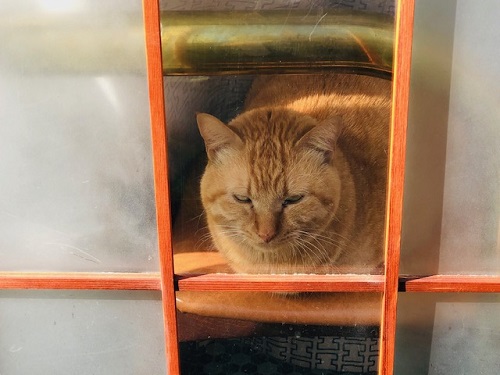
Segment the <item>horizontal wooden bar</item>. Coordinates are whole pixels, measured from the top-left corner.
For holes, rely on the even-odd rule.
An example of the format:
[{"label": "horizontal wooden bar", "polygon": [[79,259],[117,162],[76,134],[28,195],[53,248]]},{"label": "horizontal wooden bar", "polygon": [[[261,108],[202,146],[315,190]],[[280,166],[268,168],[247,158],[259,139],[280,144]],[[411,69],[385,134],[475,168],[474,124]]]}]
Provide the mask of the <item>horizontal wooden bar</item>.
[{"label": "horizontal wooden bar", "polygon": [[500,276],[472,275],[434,275],[430,276],[404,276],[400,277],[400,291],[413,292],[449,292],[494,293],[500,292]]},{"label": "horizontal wooden bar", "polygon": [[[204,274],[202,275],[176,275],[176,290],[183,291],[269,291],[281,292],[294,291],[310,292],[314,291],[321,292],[382,292],[385,278],[383,275],[264,275],[226,274]],[[431,276],[423,275],[418,276],[402,275],[399,279],[399,292],[464,292],[493,293],[500,292],[500,276],[472,275],[435,275]]]},{"label": "horizontal wooden bar", "polygon": [[[328,275],[268,275],[228,274],[210,273],[195,275],[175,275],[175,280],[176,291],[264,291],[285,292],[289,291],[318,292],[383,292],[384,275],[358,275],[354,274]],[[101,290],[161,290],[160,273],[105,273],[83,272],[0,272],[0,289],[58,289]],[[500,276],[476,275],[400,275],[399,280],[399,292],[449,292],[500,293]]]},{"label": "horizontal wooden bar", "polygon": [[261,291],[284,292],[383,292],[384,286],[384,275],[378,275],[287,275],[265,275],[261,274],[257,275],[241,274],[207,274],[203,275],[188,275],[176,276],[176,286],[179,291]]},{"label": "horizontal wooden bar", "polygon": [[160,277],[159,273],[86,273],[51,273],[53,272],[42,273],[0,272],[0,289],[46,289],[113,290],[161,290]]}]

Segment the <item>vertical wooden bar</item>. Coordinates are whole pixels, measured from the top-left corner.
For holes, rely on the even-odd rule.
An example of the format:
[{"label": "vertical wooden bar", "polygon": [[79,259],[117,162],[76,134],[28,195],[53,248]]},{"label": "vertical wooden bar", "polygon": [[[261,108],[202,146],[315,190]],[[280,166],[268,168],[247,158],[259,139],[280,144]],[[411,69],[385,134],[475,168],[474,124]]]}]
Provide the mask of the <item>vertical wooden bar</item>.
[{"label": "vertical wooden bar", "polygon": [[171,217],[170,213],[168,175],[166,125],[163,84],[162,59],[159,8],[158,0],[143,0],[148,78],[149,90],[151,124],[156,207],[156,212],[161,279],[162,299],[164,321],[165,343],[167,366],[167,374],[172,375],[179,374],[179,359],[174,283],[173,256],[171,242]]},{"label": "vertical wooden bar", "polygon": [[391,135],[390,143],[391,147],[389,162],[389,169],[386,228],[386,241],[385,246],[386,250],[385,273],[386,280],[385,285],[382,318],[381,337],[380,374],[387,375],[393,375],[395,344],[397,300],[402,216],[407,120],[408,114],[409,89],[414,9],[414,0],[399,0],[397,6],[394,51]]}]

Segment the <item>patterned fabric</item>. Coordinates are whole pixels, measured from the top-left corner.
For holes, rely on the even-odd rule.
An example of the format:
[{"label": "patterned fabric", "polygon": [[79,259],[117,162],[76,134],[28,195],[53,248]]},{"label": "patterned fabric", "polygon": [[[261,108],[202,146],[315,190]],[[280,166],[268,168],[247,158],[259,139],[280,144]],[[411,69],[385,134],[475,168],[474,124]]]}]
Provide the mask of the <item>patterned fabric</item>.
[{"label": "patterned fabric", "polygon": [[331,336],[317,336],[312,338],[302,337],[298,338],[292,337],[266,337],[251,339],[250,343],[261,352],[266,353],[270,356],[304,368],[335,371],[340,373],[375,374],[377,370],[378,352],[378,339],[374,338]]},{"label": "patterned fabric", "polygon": [[183,374],[226,374],[311,374],[352,375],[357,374],[376,375],[378,358],[378,338],[372,337],[326,336],[304,337],[295,337],[262,337],[239,339],[217,340],[204,340],[195,342],[181,343],[181,365]]}]

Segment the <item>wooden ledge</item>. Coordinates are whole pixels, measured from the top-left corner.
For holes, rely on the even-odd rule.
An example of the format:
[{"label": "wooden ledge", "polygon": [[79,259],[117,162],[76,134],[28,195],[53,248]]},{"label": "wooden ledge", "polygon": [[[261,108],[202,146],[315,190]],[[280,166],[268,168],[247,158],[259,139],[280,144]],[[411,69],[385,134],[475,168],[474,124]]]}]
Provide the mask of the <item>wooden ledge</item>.
[{"label": "wooden ledge", "polygon": [[407,292],[438,292],[442,293],[449,292],[454,293],[458,292],[479,293],[496,293],[500,292],[500,276],[476,275],[432,275],[430,276],[401,276],[399,279],[399,290]]},{"label": "wooden ledge", "polygon": [[160,277],[159,273],[106,273],[74,272],[63,273],[57,272],[30,272],[26,273],[14,272],[0,272],[0,289],[60,289],[83,290],[161,290]]}]

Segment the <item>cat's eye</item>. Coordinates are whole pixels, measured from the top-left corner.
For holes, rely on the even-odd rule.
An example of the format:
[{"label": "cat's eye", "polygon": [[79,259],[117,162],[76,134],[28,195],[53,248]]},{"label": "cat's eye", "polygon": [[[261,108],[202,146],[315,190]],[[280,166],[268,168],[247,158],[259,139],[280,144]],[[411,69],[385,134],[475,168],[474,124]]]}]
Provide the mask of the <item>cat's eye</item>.
[{"label": "cat's eye", "polygon": [[233,194],[233,197],[237,202],[242,203],[250,203],[252,202],[250,198],[246,196],[242,195]]},{"label": "cat's eye", "polygon": [[284,206],[288,206],[288,205],[297,203],[302,200],[304,196],[302,195],[292,195],[294,196],[290,196],[285,199],[282,204]]}]

